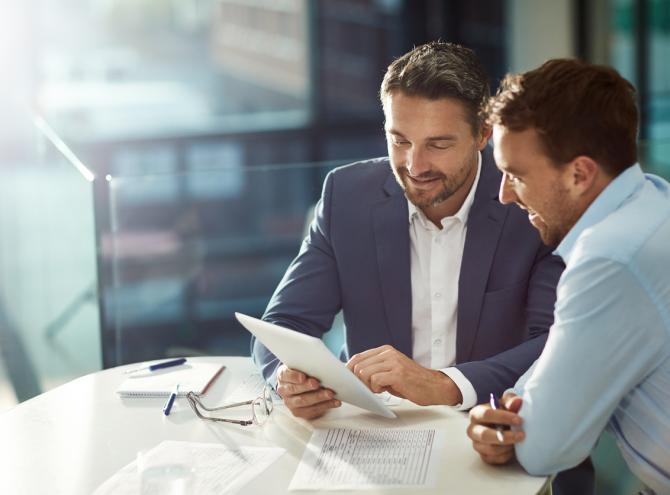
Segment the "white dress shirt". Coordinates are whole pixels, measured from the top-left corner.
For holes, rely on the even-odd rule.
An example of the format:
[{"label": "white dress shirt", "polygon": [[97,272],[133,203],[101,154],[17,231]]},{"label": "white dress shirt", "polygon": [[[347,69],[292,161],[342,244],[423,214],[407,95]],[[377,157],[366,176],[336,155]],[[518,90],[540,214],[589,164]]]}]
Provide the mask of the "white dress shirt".
[{"label": "white dress shirt", "polygon": [[426,217],[424,213],[408,200],[410,239],[410,254],[412,297],[412,343],[413,359],[422,366],[440,370],[452,379],[461,391],[463,401],[457,409],[468,409],[476,405],[476,393],[471,383],[454,365],[456,360],[456,346],[458,291],[459,278],[467,227],[467,220],[479,179],[481,167],[481,154],[479,154],[476,177],[467,196],[458,212],[441,220],[442,229],[438,228]]}]

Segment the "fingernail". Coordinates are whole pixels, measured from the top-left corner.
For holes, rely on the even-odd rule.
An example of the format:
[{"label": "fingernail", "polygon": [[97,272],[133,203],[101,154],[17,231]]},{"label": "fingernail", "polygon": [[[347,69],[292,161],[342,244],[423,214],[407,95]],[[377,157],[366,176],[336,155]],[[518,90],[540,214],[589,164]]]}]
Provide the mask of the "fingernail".
[{"label": "fingernail", "polygon": [[513,419],[513,424],[518,425],[522,424],[523,421],[521,417],[519,416],[515,416]]},{"label": "fingernail", "polygon": [[340,407],[341,405],[341,401],[337,400],[336,400],[332,403],[334,403],[335,407]]}]

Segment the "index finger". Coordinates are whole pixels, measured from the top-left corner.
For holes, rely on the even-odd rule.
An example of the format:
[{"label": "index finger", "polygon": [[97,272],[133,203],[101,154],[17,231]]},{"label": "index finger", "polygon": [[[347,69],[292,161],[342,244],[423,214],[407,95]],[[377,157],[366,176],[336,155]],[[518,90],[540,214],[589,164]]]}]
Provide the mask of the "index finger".
[{"label": "index finger", "polygon": [[521,407],[523,402],[521,397],[513,393],[507,393],[503,396],[502,401],[505,409],[518,413]]},{"label": "index finger", "polygon": [[511,431],[513,430],[497,431],[496,429],[480,424],[471,424],[467,430],[468,437],[475,442],[482,443],[489,445],[513,445],[522,441],[525,437],[524,431]]},{"label": "index finger", "polygon": [[356,354],[350,358],[346,365],[350,370],[353,370],[353,367],[360,362],[368,358],[389,350],[393,349],[393,347],[389,345],[384,345],[379,347],[370,349]]},{"label": "index finger", "polygon": [[471,422],[480,424],[516,426],[522,424],[522,418],[517,414],[513,412],[499,409],[495,410],[488,405],[479,405],[470,410],[470,416]]}]

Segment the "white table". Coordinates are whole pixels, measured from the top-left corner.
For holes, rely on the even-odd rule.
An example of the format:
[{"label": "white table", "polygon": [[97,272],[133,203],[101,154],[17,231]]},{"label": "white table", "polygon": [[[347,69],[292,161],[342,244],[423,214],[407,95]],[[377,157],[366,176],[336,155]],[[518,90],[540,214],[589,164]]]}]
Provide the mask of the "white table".
[{"label": "white table", "polygon": [[[419,407],[407,402],[394,407],[399,419],[389,420],[378,417],[346,404],[312,423],[293,418],[284,406],[276,407],[269,423],[261,428],[205,422],[194,416],[185,399],[179,399],[169,417],[162,416],[163,399],[120,399],[114,391],[124,379],[123,371],[134,365],[128,365],[87,375],[27,401],[0,416],[0,492],[8,495],[41,494],[90,494],[106,479],[133,460],[139,450],[151,448],[164,440],[211,442],[233,445],[261,446],[276,445],[288,451],[260,477],[242,489],[245,494],[278,494],[285,493],[314,427],[377,427],[436,428],[444,430],[449,442],[436,494],[537,493],[546,484],[546,479],[526,475],[518,465],[497,468],[485,465],[473,450],[465,433],[468,416],[445,407]],[[205,398],[206,404],[219,404],[255,369],[249,358],[240,357],[192,359],[222,362],[228,367]],[[394,495],[412,492],[394,489]],[[383,490],[365,491],[373,495]]]}]

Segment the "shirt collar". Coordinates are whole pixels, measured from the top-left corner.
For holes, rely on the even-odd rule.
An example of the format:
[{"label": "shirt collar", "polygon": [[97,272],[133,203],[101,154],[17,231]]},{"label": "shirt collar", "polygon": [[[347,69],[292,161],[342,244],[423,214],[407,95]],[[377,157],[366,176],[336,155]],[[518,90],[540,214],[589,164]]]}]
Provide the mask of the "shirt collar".
[{"label": "shirt collar", "polygon": [[[478,152],[478,160],[476,176],[469,192],[460,208],[451,218],[457,218],[461,223],[466,224],[467,220],[474,198],[480,176],[482,160],[481,152]],[[427,218],[423,212],[407,199],[408,207],[408,213],[409,223],[411,224],[416,217],[424,226],[434,225]],[[441,220],[443,226],[446,219],[451,217],[446,217]]]},{"label": "shirt collar", "polygon": [[622,205],[632,194],[642,186],[645,180],[645,176],[639,164],[629,167],[612,180],[591,204],[561,242],[554,252],[560,256],[567,264],[577,241],[582,232],[603,220]]}]

